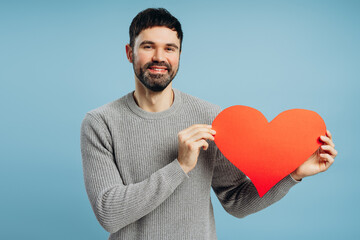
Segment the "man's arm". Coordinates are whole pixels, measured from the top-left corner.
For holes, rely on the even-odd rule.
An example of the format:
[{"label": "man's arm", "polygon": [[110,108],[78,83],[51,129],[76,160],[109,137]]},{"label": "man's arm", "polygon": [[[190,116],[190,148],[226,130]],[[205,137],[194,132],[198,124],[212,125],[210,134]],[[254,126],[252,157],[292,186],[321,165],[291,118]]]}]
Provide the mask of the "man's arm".
[{"label": "man's arm", "polygon": [[278,183],[273,187],[261,198],[259,196],[255,187],[249,179],[239,170],[233,165],[218,151],[219,155],[217,165],[215,166],[212,186],[221,203],[227,212],[237,217],[243,217],[261,210],[281,199],[289,190],[293,186],[303,178],[309,176],[325,171],[332,165],[337,154],[334,143],[333,143],[331,134],[328,130],[325,137],[324,135],[319,138],[322,140],[323,144],[315,153],[293,172]]},{"label": "man's arm", "polygon": [[178,185],[179,185],[188,177],[176,159],[172,162],[154,173],[147,179],[141,182],[133,184],[125,185],[122,180],[115,163],[111,136],[104,122],[90,114],[87,114],[82,122],[81,131],[81,147],[85,186],[91,205],[96,216],[101,225],[109,232],[115,232],[146,215],[152,211],[170,196]]},{"label": "man's arm", "polygon": [[212,184],[213,189],[222,205],[227,212],[235,217],[242,218],[248,215],[259,211],[269,206],[284,197],[292,186],[296,185],[299,181],[294,180],[290,175],[287,176],[278,183],[272,188],[261,198],[252,182],[245,175],[223,156],[218,149],[218,156],[216,165],[214,169]]}]

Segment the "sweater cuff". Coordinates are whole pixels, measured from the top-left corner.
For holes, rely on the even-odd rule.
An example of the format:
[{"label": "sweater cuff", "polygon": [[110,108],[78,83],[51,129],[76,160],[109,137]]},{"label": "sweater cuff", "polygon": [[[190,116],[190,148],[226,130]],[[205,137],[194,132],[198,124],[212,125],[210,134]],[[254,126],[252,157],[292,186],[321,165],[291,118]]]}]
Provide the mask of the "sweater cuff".
[{"label": "sweater cuff", "polygon": [[163,174],[162,174],[165,179],[167,179],[167,182],[172,191],[173,191],[186,179],[190,177],[184,172],[179,163],[177,159],[175,159],[175,160],[162,169],[163,170]]},{"label": "sweater cuff", "polygon": [[278,186],[281,190],[286,192],[290,190],[289,189],[299,183],[301,181],[298,181],[292,178],[290,174],[288,175],[281,180],[278,184]]},{"label": "sweater cuff", "polygon": [[289,175],[294,182],[298,183],[302,181],[302,179],[300,180],[295,180],[291,175],[290,173]]}]

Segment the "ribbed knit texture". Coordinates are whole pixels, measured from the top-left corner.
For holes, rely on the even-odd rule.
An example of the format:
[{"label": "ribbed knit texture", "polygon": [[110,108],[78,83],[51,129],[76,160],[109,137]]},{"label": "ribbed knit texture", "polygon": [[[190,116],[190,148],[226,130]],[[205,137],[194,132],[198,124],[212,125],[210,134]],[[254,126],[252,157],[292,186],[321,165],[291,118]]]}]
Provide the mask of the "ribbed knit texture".
[{"label": "ribbed knit texture", "polygon": [[194,124],[210,124],[220,111],[219,107],[174,89],[174,102],[168,110],[158,113],[146,112],[137,106],[131,93],[119,99],[87,113],[83,121],[81,129],[81,146],[85,185],[92,208],[99,222],[110,234],[109,239],[115,239],[138,240],[142,239],[157,240],[209,240],[216,239],[215,226],[212,204],[210,198],[210,189],[213,188],[225,210],[236,217],[242,217],[260,210],[281,199],[296,182],[290,176],[286,177],[269,191],[263,198],[259,198],[255,188],[245,175],[224,158],[212,141],[207,151],[201,150],[196,167],[187,174],[182,170],[177,159],[178,143],[177,136],[178,132]]}]

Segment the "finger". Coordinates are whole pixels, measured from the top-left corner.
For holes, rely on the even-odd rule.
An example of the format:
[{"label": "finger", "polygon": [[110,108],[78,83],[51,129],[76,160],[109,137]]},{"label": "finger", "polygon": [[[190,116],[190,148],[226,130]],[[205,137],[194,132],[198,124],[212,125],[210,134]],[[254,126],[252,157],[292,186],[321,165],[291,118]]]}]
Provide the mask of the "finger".
[{"label": "finger", "polygon": [[337,155],[337,152],[334,148],[329,145],[323,145],[320,147],[323,151],[324,152],[329,153],[334,159]]},{"label": "finger", "polygon": [[201,124],[196,124],[194,125],[193,125],[188,128],[181,131],[184,134],[188,134],[190,135],[196,131],[201,130],[199,129],[206,131],[212,130],[211,127],[211,125]]},{"label": "finger", "polygon": [[215,135],[216,132],[210,128],[202,127],[197,127],[199,128],[194,128],[190,129],[182,134],[184,134],[184,139],[186,140],[191,138],[195,135],[199,133],[203,133],[201,132],[212,134],[210,135]]},{"label": "finger", "polygon": [[210,128],[198,127],[200,128],[195,128],[190,131],[189,134],[195,135],[196,133],[201,132],[205,132],[209,133],[213,135],[215,135],[216,131]]},{"label": "finger", "polygon": [[213,141],[214,140],[214,136],[213,133],[206,130],[201,130],[200,128],[200,130],[189,133],[187,135],[183,135],[179,136],[179,140],[180,142],[189,143],[194,142],[200,139],[208,139]]},{"label": "finger", "polygon": [[195,124],[191,126],[184,130],[187,131],[191,131],[198,128],[202,128],[211,129],[212,126],[207,124]]},{"label": "finger", "polygon": [[321,153],[320,155],[321,159],[327,162],[328,162],[329,166],[328,164],[327,169],[332,163],[333,165],[334,159],[335,158],[332,158],[329,154],[325,153]]},{"label": "finger", "polygon": [[324,136],[320,136],[321,141],[327,144],[328,145],[333,146],[331,147],[335,147],[335,145],[332,140],[328,137]]},{"label": "finger", "polygon": [[[213,135],[215,135],[215,130],[213,130],[212,131],[211,126],[210,125],[206,125],[196,124],[198,125],[193,125],[190,127],[186,129],[185,129],[178,133],[178,135],[179,141],[184,142],[191,138],[191,137],[199,132],[205,132],[209,133]],[[209,126],[210,126],[210,127],[206,127]]]},{"label": "finger", "polygon": [[326,136],[328,136],[332,141],[332,135],[329,130],[326,130]]},{"label": "finger", "polygon": [[198,141],[197,140],[196,144],[198,148],[202,148],[203,150],[207,150],[209,146],[209,144],[204,140],[202,139]]},{"label": "finger", "polygon": [[214,136],[211,134],[207,132],[199,132],[195,134],[188,139],[187,142],[194,142],[198,141],[202,139],[207,140],[214,140]]}]

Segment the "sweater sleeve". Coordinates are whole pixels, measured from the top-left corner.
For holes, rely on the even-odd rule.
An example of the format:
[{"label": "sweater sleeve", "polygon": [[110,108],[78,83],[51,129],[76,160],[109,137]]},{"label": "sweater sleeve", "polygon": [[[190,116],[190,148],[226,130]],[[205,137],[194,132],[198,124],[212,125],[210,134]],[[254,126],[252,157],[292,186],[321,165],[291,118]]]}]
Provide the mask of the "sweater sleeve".
[{"label": "sweater sleeve", "polygon": [[259,211],[278,201],[286,195],[290,188],[299,182],[295,180],[289,175],[284,178],[273,187],[261,198],[260,198],[256,189],[252,182],[245,175],[223,156],[218,149],[218,156],[216,165],[214,169],[214,173],[212,181],[212,185],[213,189],[225,210],[232,215],[239,218],[242,218],[248,215]]},{"label": "sweater sleeve", "polygon": [[99,118],[88,113],[83,120],[81,127],[81,148],[84,178],[86,190],[93,210],[99,222],[107,232],[113,233],[143,217],[152,211],[170,196],[173,192],[188,176],[182,169],[177,159],[152,174],[149,178],[137,183],[133,184],[124,185],[116,165],[114,157],[111,135],[104,122]]}]

